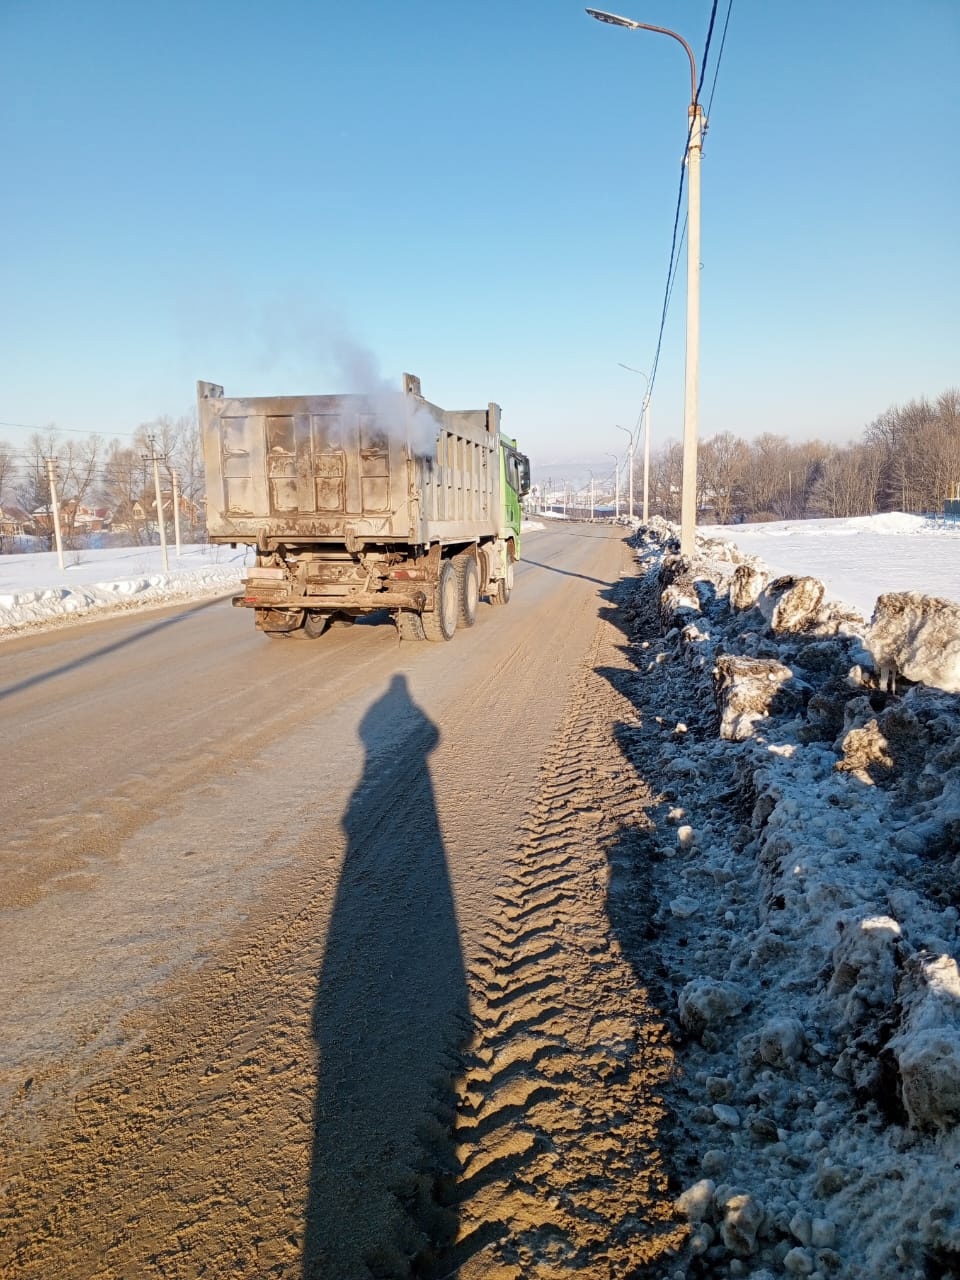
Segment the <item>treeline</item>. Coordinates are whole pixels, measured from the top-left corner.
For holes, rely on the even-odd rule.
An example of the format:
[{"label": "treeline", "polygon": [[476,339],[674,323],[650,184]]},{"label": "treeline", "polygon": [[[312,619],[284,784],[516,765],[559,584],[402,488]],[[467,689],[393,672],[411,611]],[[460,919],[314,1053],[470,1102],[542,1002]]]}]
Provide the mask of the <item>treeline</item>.
[{"label": "treeline", "polygon": [[11,550],[21,535],[50,539],[52,522],[48,459],[53,459],[64,546],[77,548],[116,534],[114,540],[136,545],[158,541],[157,501],[152,458],[158,459],[162,510],[166,529],[173,529],[175,500],[184,541],[195,541],[205,537],[202,454],[196,420],[189,414],[176,419],[164,416],[139,426],[128,444],[93,433],[83,438],[64,438],[54,427],[32,434],[24,445],[0,444],[0,549]]},{"label": "treeline", "polygon": [[[950,389],[931,402],[924,398],[888,410],[866,427],[860,440],[842,447],[815,441],[799,443],[769,432],[749,443],[728,432],[700,441],[698,457],[698,518],[705,522],[729,523],[743,519],[750,521],[803,519],[809,517],[851,517],[884,511],[939,512],[960,481],[960,390]],[[671,519],[679,520],[683,450],[678,442],[663,449],[650,462],[650,510]],[[635,475],[635,487],[643,478]]]}]

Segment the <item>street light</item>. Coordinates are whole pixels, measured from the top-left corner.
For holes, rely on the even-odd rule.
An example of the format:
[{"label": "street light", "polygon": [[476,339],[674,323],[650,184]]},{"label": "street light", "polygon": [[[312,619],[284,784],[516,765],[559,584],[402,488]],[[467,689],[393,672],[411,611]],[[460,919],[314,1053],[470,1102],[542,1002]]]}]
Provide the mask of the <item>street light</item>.
[{"label": "street light", "polygon": [[617,429],[625,432],[628,436],[628,448],[627,453],[629,508],[629,515],[632,522],[633,517],[633,454],[634,450],[633,439],[633,433],[628,429],[616,424]]},{"label": "street light", "polygon": [[650,391],[649,376],[642,371],[621,362],[617,362],[619,366],[644,378],[645,382],[645,394],[642,407],[644,422],[644,454],[643,477],[643,494],[642,515],[644,524],[648,524],[649,514],[649,484],[650,462]]},{"label": "street light", "polygon": [[619,457],[617,454],[608,452],[606,455],[612,457],[615,463],[615,518],[619,521],[620,489],[620,468]]},{"label": "street light", "polygon": [[686,351],[680,553],[692,557],[695,546],[697,466],[699,327],[700,201],[700,164],[704,123],[702,110],[697,99],[696,63],[690,46],[679,34],[669,29],[588,8],[585,12],[599,21],[634,30],[646,30],[670,36],[682,45],[689,59],[691,78],[688,143],[685,157],[688,173],[687,289]]}]

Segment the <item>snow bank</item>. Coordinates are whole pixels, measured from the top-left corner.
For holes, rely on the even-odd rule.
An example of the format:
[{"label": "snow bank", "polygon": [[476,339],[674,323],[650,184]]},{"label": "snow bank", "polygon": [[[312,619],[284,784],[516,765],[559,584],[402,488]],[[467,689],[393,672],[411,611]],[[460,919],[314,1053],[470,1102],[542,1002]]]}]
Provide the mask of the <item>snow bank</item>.
[{"label": "snow bank", "polygon": [[[650,731],[634,762],[661,791],[655,869],[657,949],[674,995],[680,1072],[673,1099],[680,1153],[694,1152],[677,1208],[691,1223],[687,1255],[672,1275],[678,1277],[806,1275],[866,1280],[960,1275],[960,974],[960,697],[922,685],[883,688],[864,619],[830,601],[814,580],[777,577],[729,543],[700,540],[691,563],[668,553],[674,530],[657,521],[639,538],[640,596],[661,621],[662,639],[634,643],[636,666],[649,676],[638,704]],[[939,674],[931,658],[924,674]]]},{"label": "snow bank", "polygon": [[169,572],[162,571],[159,548],[123,548],[104,551],[66,552],[65,568],[61,571],[55,553],[0,556],[0,636],[59,624],[73,619],[231,592],[239,586],[245,551],[199,545],[183,548],[179,557],[171,550],[168,559]]}]

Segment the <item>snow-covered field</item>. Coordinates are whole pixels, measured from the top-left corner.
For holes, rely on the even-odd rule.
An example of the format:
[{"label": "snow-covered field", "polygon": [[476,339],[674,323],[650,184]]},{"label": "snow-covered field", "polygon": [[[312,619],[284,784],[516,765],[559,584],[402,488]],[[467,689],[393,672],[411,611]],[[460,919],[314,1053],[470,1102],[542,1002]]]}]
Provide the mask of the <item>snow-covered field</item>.
[{"label": "snow-covered field", "polygon": [[[809,574],[822,579],[831,597],[849,604],[869,619],[876,597],[884,591],[915,591],[960,602],[960,525],[943,525],[916,516],[895,513],[849,520],[827,520],[703,528],[701,534],[729,539],[747,553],[761,557],[775,573]],[[62,572],[54,552],[0,556],[0,635],[117,610],[229,592],[238,585],[244,563],[252,553],[247,549],[198,545],[184,547],[179,557],[169,548],[169,572],[163,573],[159,547],[133,547],[102,551],[67,552]],[[539,521],[524,522],[523,534],[532,534],[547,527]]]},{"label": "snow-covered field", "polygon": [[[902,668],[886,630],[879,641],[863,620],[826,599],[816,583],[779,578],[739,550],[768,539],[775,573],[792,568],[806,575],[823,563],[836,595],[861,604],[890,586],[888,567],[913,565],[899,585],[957,598],[959,533],[890,532],[881,519],[838,536],[724,528],[722,542],[700,538],[691,566],[667,554],[666,540],[677,531],[665,524],[638,539],[642,581],[624,606],[634,659],[641,726],[632,752],[636,766],[660,792],[648,838],[656,904],[654,949],[672,999],[678,1046],[678,1076],[672,1102],[686,1186],[677,1203],[691,1224],[689,1248],[671,1278],[812,1276],[816,1280],[947,1280],[960,1272],[960,695],[918,684],[887,690],[875,652]],[[953,679],[949,646],[960,641],[960,611],[949,606],[920,613],[937,634],[923,669],[933,682]],[[659,616],[661,637],[649,640],[649,617]]]},{"label": "snow-covered field", "polygon": [[798,521],[700,528],[701,535],[729,540],[746,553],[760,557],[777,574],[813,575],[824,582],[829,596],[852,606],[869,620],[877,596],[883,592],[913,591],[960,602],[960,523],[945,523],[910,514],[896,512],[857,518]]},{"label": "snow-covered field", "polygon": [[179,557],[172,546],[168,550],[168,570],[163,570],[160,547],[135,547],[64,552],[64,569],[60,570],[56,552],[0,555],[0,636],[57,625],[71,620],[139,607],[161,605],[175,601],[225,593],[238,586],[248,549],[203,545],[183,546]]}]

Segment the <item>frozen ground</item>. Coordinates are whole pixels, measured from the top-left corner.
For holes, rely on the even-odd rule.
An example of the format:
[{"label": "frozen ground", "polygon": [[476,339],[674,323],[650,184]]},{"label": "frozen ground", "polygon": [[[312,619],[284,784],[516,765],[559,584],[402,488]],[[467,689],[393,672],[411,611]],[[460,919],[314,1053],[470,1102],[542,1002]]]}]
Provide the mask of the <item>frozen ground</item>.
[{"label": "frozen ground", "polygon": [[238,584],[248,550],[208,545],[183,546],[178,557],[173,547],[168,548],[168,572],[163,571],[160,547],[135,547],[64,552],[64,570],[60,570],[56,552],[0,555],[0,636],[58,624],[72,619],[228,592]]},{"label": "frozen ground", "polygon": [[[677,1202],[692,1226],[687,1254],[668,1275],[682,1278],[725,1276],[935,1280],[960,1277],[960,974],[957,967],[960,894],[960,696],[901,678],[894,693],[880,673],[885,662],[902,672],[912,643],[830,601],[818,582],[778,577],[742,551],[769,544],[774,572],[824,566],[832,594],[867,607],[909,549],[913,565],[897,585],[957,599],[960,532],[931,532],[902,518],[835,524],[814,537],[775,528],[723,530],[723,541],[700,538],[690,566],[668,552],[672,528],[658,523],[637,542],[643,578],[625,608],[637,674],[634,698],[647,727],[630,749],[637,768],[661,788],[648,848],[658,906],[653,946],[674,1011],[680,1069],[672,1098],[686,1189]],[[954,687],[960,611],[949,605],[925,607],[919,595],[904,598],[933,635],[922,670],[929,682]]]},{"label": "frozen ground", "polygon": [[915,591],[960,602],[960,523],[946,524],[915,515],[895,512],[859,518],[813,520],[700,528],[702,535],[731,541],[745,553],[761,557],[775,574],[810,574],[822,580],[830,596],[853,607],[869,619],[877,596],[883,592]]},{"label": "frozen ground", "polygon": [[[957,1280],[960,1258],[960,701],[954,685],[960,628],[952,605],[925,606],[924,597],[959,600],[960,532],[903,516],[865,520],[713,530],[688,568],[669,555],[670,527],[658,523],[637,541],[641,578],[623,585],[622,613],[628,634],[640,728],[629,728],[629,757],[658,793],[645,840],[653,882],[636,915],[656,902],[650,945],[673,1009],[679,1069],[670,1099],[685,1186],[678,1203],[692,1225],[687,1253],[666,1273],[679,1278],[812,1276],[814,1280]],[[0,631],[46,624],[95,608],[229,590],[239,578],[244,553],[192,547],[163,576],[157,549],[85,554],[59,574],[55,556],[0,557]],[[895,587],[913,594],[895,597],[872,629],[867,622],[877,597]],[[779,576],[789,571],[815,577],[796,582]]]},{"label": "frozen ground", "polygon": [[[876,596],[885,591],[915,591],[960,602],[960,526],[945,526],[916,516],[893,513],[859,519],[808,521],[702,529],[704,535],[725,537],[747,553],[762,557],[775,573],[813,574],[824,582],[829,595],[870,616]],[[159,547],[138,547],[65,553],[65,568],[61,572],[54,552],[0,556],[0,635],[113,610],[228,592],[237,585],[250,549],[197,545],[184,547],[180,556],[169,550],[169,573],[163,573]],[[524,522],[524,534],[544,529],[543,522]]]}]

